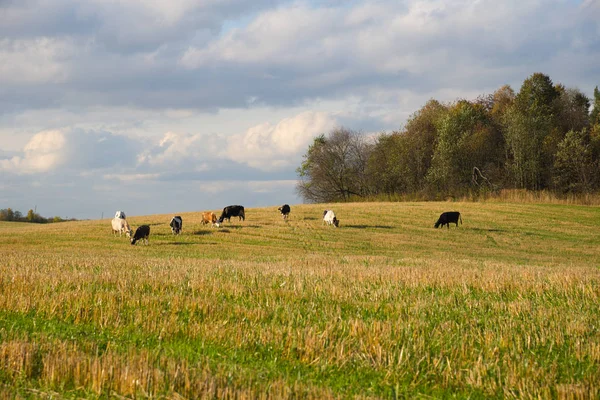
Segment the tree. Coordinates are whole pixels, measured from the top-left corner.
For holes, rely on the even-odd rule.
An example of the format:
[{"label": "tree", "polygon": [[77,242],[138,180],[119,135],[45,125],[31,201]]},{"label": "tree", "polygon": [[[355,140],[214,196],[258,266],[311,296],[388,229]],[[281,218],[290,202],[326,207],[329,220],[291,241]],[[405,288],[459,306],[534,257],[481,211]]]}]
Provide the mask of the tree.
[{"label": "tree", "polygon": [[446,107],[434,100],[430,100],[418,111],[411,116],[403,130],[389,134],[381,134],[374,145],[368,163],[370,179],[376,193],[392,194],[397,193],[415,193],[421,191],[425,186],[425,178],[430,167],[437,136],[437,122],[446,112]]},{"label": "tree", "polygon": [[508,165],[517,187],[536,190],[548,187],[550,175],[546,172],[551,169],[554,152],[548,152],[548,145],[545,149],[546,140],[549,136],[554,125],[555,117],[555,99],[559,96],[559,92],[547,75],[536,73],[524,81],[520,91],[517,95],[513,104],[504,116],[505,134],[507,149],[509,154]]},{"label": "tree", "polygon": [[369,193],[369,188],[367,176],[367,163],[370,147],[365,138],[357,132],[348,130],[344,128],[334,129],[327,137],[323,135],[316,137],[304,156],[304,160],[297,170],[300,179],[296,189],[300,196],[307,201],[316,202],[347,201],[353,196],[363,196]]},{"label": "tree", "polygon": [[597,86],[596,86],[594,90],[594,101],[593,108],[590,115],[590,125],[594,126],[595,125],[600,125],[600,91]]},{"label": "tree", "polygon": [[559,144],[555,159],[554,166],[555,171],[553,180],[557,189],[564,193],[568,192],[577,193],[585,192],[590,189],[591,179],[593,172],[593,165],[592,156],[589,143],[589,136],[586,130],[578,131],[571,130],[566,134],[564,139]]},{"label": "tree", "polygon": [[571,130],[580,131],[589,127],[589,123],[590,119],[588,114],[590,106],[590,101],[586,95],[577,89],[565,89],[561,86],[559,90],[560,94],[556,101],[557,114],[558,118],[556,119],[558,131],[559,129],[562,134],[561,140],[567,132]]},{"label": "tree", "polygon": [[405,156],[401,161],[406,175],[406,180],[407,190],[411,192],[419,191],[425,188],[426,184],[426,177],[431,167],[434,153],[439,134],[438,129],[440,120],[446,116],[448,112],[448,107],[435,100],[429,100],[424,107],[411,117],[407,123],[403,135],[406,137]]},{"label": "tree", "polygon": [[438,192],[455,193],[465,190],[470,184],[474,167],[479,169],[498,156],[497,139],[485,107],[462,99],[451,107],[438,124],[438,136],[435,151],[432,160],[432,164],[427,176],[432,189]]}]

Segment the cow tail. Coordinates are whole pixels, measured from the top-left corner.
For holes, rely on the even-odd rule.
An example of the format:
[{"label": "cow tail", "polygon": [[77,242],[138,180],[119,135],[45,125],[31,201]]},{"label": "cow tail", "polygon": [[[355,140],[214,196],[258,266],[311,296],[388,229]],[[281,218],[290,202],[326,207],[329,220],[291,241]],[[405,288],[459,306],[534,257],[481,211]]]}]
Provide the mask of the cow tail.
[{"label": "cow tail", "polygon": [[461,225],[463,224],[462,217],[460,213],[459,212],[459,217]]}]

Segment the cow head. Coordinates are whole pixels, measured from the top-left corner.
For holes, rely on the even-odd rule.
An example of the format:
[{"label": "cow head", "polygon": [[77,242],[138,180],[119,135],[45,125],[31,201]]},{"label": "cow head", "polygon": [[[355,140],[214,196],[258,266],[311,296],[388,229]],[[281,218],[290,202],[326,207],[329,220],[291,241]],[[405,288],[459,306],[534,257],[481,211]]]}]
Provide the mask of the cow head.
[{"label": "cow head", "polygon": [[335,216],[333,219],[333,223],[335,227],[339,227],[339,221]]}]

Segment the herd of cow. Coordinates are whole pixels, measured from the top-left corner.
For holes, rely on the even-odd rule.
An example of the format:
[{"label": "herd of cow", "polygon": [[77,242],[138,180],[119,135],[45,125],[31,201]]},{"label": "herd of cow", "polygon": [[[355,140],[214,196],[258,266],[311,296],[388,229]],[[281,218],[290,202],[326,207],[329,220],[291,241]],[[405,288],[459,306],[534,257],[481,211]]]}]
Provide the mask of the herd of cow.
[{"label": "herd of cow", "polygon": [[[113,235],[125,233],[130,239],[131,244],[134,245],[139,241],[144,241],[146,245],[149,244],[150,226],[146,225],[139,226],[132,235],[132,230],[123,211],[117,211],[114,218],[111,222]],[[232,217],[239,217],[240,222],[245,220],[245,211],[243,206],[239,205],[232,205],[224,208],[218,220],[214,212],[203,212],[201,224],[210,224],[213,226],[220,227],[226,219],[229,223]],[[435,228],[446,225],[448,229],[451,223],[455,223],[458,228],[459,219],[462,225],[462,217],[458,211],[442,213],[437,221],[434,225]],[[329,225],[339,227],[339,222],[333,210],[325,210],[323,213],[323,223]],[[173,234],[178,234],[182,232],[182,216],[174,216],[171,220],[169,225]],[[289,204],[285,204],[277,209],[285,221],[288,218],[291,211]]]}]

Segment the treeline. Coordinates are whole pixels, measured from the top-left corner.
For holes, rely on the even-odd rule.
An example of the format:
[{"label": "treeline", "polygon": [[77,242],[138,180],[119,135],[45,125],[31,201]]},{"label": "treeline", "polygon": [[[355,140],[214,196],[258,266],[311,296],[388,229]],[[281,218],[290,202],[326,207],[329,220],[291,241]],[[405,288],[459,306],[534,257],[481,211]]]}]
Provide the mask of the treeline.
[{"label": "treeline", "polygon": [[432,99],[410,117],[402,130],[381,134],[375,138],[368,138],[355,131],[340,128],[314,139],[297,171],[300,179],[297,188],[299,195],[308,202],[329,202],[392,195],[407,195],[420,199],[439,199],[451,196],[480,195],[507,189],[546,190],[558,195],[591,193],[600,191],[600,91],[595,87],[593,102],[579,90],[553,83],[549,76],[536,72],[524,81],[518,93],[507,85],[500,88],[493,94],[483,96],[471,101],[461,99],[447,105]]},{"label": "treeline", "polygon": [[[49,218],[45,218],[35,212],[31,208],[25,216],[19,211],[13,210],[10,208],[5,209],[0,209],[0,221],[32,222],[33,223],[48,223],[68,221],[57,216]],[[73,219],[69,219],[72,221]]]}]

